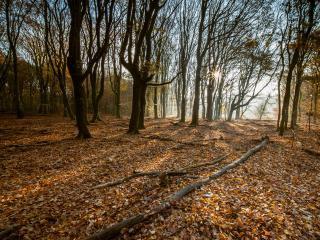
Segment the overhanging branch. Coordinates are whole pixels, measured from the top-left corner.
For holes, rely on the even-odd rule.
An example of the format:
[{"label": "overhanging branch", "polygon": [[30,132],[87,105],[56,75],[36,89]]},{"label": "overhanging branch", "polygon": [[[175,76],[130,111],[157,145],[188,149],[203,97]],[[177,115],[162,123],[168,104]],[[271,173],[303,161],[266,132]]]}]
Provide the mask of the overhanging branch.
[{"label": "overhanging branch", "polygon": [[163,83],[148,83],[147,86],[150,87],[156,87],[166,85],[172,83],[178,76],[178,75],[182,73],[183,72],[179,72],[175,77],[173,77],[171,81]]}]

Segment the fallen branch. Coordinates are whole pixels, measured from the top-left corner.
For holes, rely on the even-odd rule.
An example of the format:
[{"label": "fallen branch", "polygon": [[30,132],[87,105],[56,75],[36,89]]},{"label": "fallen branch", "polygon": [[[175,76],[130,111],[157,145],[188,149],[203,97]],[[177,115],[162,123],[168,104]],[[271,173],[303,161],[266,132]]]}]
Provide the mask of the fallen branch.
[{"label": "fallen branch", "polygon": [[53,164],[57,164],[58,163],[63,159],[61,157],[60,159],[53,163]]},{"label": "fallen branch", "polygon": [[[187,171],[183,171],[190,168],[195,168],[204,166],[209,165],[213,165],[221,161],[226,158],[229,154],[228,155],[224,155],[219,158],[216,160],[209,162],[197,165],[188,166],[177,170],[175,171],[163,172],[165,171],[151,172],[134,172],[134,174],[130,176],[126,177],[114,182],[110,182],[95,186],[90,189],[96,189],[105,187],[109,187],[119,185],[131,179],[144,176],[149,176],[156,177],[160,175],[161,173],[165,173],[169,176],[183,175],[191,172]],[[100,175],[104,175],[106,174],[102,174]]]},{"label": "fallen branch", "polygon": [[76,138],[74,137],[70,137],[68,138],[62,139],[54,141],[41,143],[27,144],[21,145],[13,144],[4,146],[0,148],[1,149],[7,148],[10,147],[17,147],[15,148],[21,147],[19,148],[24,147],[39,146],[47,145],[58,142],[71,139]]},{"label": "fallen branch", "polygon": [[217,172],[213,174],[207,178],[191,184],[181,190],[175,194],[169,199],[165,201],[158,206],[150,210],[136,215],[121,222],[98,233],[91,235],[83,240],[96,240],[109,239],[119,234],[123,228],[127,229],[142,221],[145,218],[156,213],[158,211],[166,207],[170,206],[171,200],[178,200],[187,194],[199,187],[221,176],[227,172],[227,171],[236,167],[246,160],[250,156],[261,149],[268,141],[270,137],[266,136],[261,144],[250,150],[244,155],[239,159],[231,164],[228,165]]},{"label": "fallen branch", "polygon": [[318,156],[320,156],[320,152],[307,148],[303,147],[302,143],[300,141],[296,135],[294,131],[295,130],[291,130],[293,131],[293,136],[296,140],[299,145],[300,148],[307,153],[311,155]]},{"label": "fallen branch", "polygon": [[191,168],[195,168],[209,165],[213,165],[221,161],[226,158],[226,157],[230,155],[231,154],[228,154],[224,155],[220,157],[216,160],[209,162],[196,165],[189,166],[182,168],[181,168],[177,171],[184,171]]},{"label": "fallen branch", "polygon": [[20,228],[20,226],[13,226],[1,232],[0,233],[0,240],[5,238],[7,237]]},{"label": "fallen branch", "polygon": [[188,125],[186,126],[178,124],[180,123],[175,123],[171,121],[170,123],[174,125],[174,126],[187,127],[192,127],[203,126],[208,128],[212,130],[216,130],[216,128],[212,126],[204,124],[192,125]]},{"label": "fallen branch", "polygon": [[141,136],[144,138],[155,139],[165,141],[171,141],[176,142],[176,140],[168,138],[161,137],[156,135],[151,135],[149,136]]},{"label": "fallen branch", "polygon": [[97,119],[102,122],[106,125],[108,125],[105,121],[100,118],[101,119]]},{"label": "fallen branch", "polygon": [[107,187],[115,186],[121,184],[126,181],[130,180],[130,179],[139,177],[143,176],[154,175],[158,174],[160,172],[140,172],[142,173],[137,173],[132,175],[119,180],[114,182],[110,182],[93,187],[90,189],[96,189],[100,188]]},{"label": "fallen branch", "polygon": [[141,136],[144,138],[155,139],[165,141],[171,141],[184,145],[190,145],[198,142],[205,141],[222,140],[226,140],[228,139],[224,139],[220,134],[220,138],[216,138],[204,139],[196,140],[188,142],[184,142],[175,140],[174,139],[166,138],[155,135],[151,135],[149,136]]},{"label": "fallen branch", "polygon": [[[96,189],[105,187],[109,187],[118,185],[122,184],[122,183],[134,178],[145,176],[155,176],[155,177],[162,173],[164,173],[160,171],[158,172],[142,172],[136,173],[130,176],[126,177],[114,182],[110,182],[93,187],[90,189]],[[166,172],[167,175],[173,176],[177,175],[181,175],[186,174],[191,172],[174,171],[170,171],[172,172]],[[104,175],[103,173],[102,175]]]}]

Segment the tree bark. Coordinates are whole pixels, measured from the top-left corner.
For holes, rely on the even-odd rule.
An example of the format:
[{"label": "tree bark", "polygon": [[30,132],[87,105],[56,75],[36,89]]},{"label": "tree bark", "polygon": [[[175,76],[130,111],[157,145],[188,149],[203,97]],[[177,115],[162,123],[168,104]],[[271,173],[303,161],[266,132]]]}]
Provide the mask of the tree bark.
[{"label": "tree bark", "polygon": [[133,89],[133,96],[131,117],[130,119],[129,128],[127,132],[128,133],[134,134],[138,134],[140,133],[138,129],[140,112],[140,107],[141,99],[140,101],[141,91],[140,81],[138,80],[134,80]]},{"label": "tree bark", "polygon": [[140,111],[139,122],[138,129],[145,129],[144,120],[145,111],[146,103],[146,92],[147,86],[146,84],[142,84],[141,88],[140,99]]},{"label": "tree bark", "polygon": [[291,123],[290,128],[292,129],[296,126],[297,122],[297,113],[298,103],[300,95],[300,90],[302,82],[302,79],[301,79],[303,72],[302,70],[298,70],[297,75],[297,79],[295,89],[294,99],[293,101],[292,110]]}]

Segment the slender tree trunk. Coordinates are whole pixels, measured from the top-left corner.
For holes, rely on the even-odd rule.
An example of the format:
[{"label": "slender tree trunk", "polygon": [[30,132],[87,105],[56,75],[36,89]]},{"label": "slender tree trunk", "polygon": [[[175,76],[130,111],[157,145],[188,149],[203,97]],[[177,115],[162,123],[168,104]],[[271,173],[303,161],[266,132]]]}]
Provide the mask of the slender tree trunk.
[{"label": "slender tree trunk", "polygon": [[140,103],[140,109],[139,124],[138,129],[145,129],[144,121],[144,117],[146,104],[146,92],[147,86],[146,84],[142,84],[141,88]]},{"label": "slender tree trunk", "polygon": [[43,113],[46,114],[48,113],[48,103],[47,99],[48,101],[47,90],[47,85],[45,85],[44,89],[43,93],[44,91],[43,98],[43,104],[44,102],[43,107]]},{"label": "slender tree trunk", "polygon": [[166,118],[166,88],[164,87],[163,86],[161,90],[162,92],[162,118]]},{"label": "slender tree trunk", "polygon": [[[158,119],[158,94],[157,87],[155,87],[154,90],[154,96],[153,100],[154,106],[154,119]],[[156,75],[155,82],[158,83],[158,77],[159,79],[158,72]]]},{"label": "slender tree trunk", "polygon": [[140,98],[141,92],[141,88],[140,84],[141,80],[139,78],[138,80],[134,80],[133,88],[133,92],[132,111],[129,126],[129,130],[126,132],[133,134],[131,135],[138,134],[139,134],[138,125],[139,125],[140,107],[140,102],[141,102]]},{"label": "slender tree trunk", "polygon": [[280,127],[279,122],[280,124],[281,110],[281,79],[283,71],[281,71],[280,77],[278,81],[278,111],[277,126],[277,131],[279,131]]},{"label": "slender tree trunk", "polygon": [[192,118],[191,125],[198,125],[199,110],[200,96],[200,84],[201,80],[200,76],[201,72],[201,62],[202,61],[198,60],[197,65],[198,65],[196,71],[195,88],[194,100],[192,114]]},{"label": "slender tree trunk", "polygon": [[147,87],[146,96],[146,100],[147,104],[146,109],[146,117],[150,117],[150,105],[149,107],[150,101],[150,88],[148,89]]},{"label": "slender tree trunk", "polygon": [[105,70],[104,68],[105,66],[105,56],[103,56],[101,60],[101,68],[100,87],[99,93],[97,96],[97,85],[96,76],[93,76],[93,74],[96,75],[96,69],[92,72],[94,73],[90,75],[90,79],[91,81],[91,76],[93,77],[91,82],[92,90],[92,103],[94,112],[93,117],[91,122],[95,122],[97,120],[101,120],[99,112],[99,107],[100,101],[102,98],[104,91]]},{"label": "slender tree trunk", "polygon": [[297,122],[297,113],[298,103],[300,91],[301,86],[302,82],[301,76],[302,78],[303,71],[299,70],[298,69],[297,75],[297,79],[295,89],[295,93],[293,102],[292,109],[291,123],[290,128],[293,129]]},{"label": "slender tree trunk", "polygon": [[283,103],[282,114],[279,131],[279,135],[282,136],[283,136],[284,131],[286,128],[286,122],[288,121],[289,111],[290,93],[291,88],[292,74],[295,67],[298,61],[298,50],[297,48],[292,59],[292,61],[289,69],[287,78],[286,85],[285,93]]},{"label": "slender tree trunk", "polygon": [[202,110],[202,119],[205,119],[206,117],[206,113],[205,98],[205,85],[204,81],[201,81],[201,86],[202,84],[201,89],[201,94]]},{"label": "slender tree trunk", "polygon": [[39,88],[40,92],[40,105],[38,111],[38,113],[43,113],[44,105],[44,95],[43,97],[44,93],[43,95],[44,88],[43,90],[43,86],[40,82],[39,86],[40,84],[40,90]]},{"label": "slender tree trunk", "polygon": [[207,120],[211,122],[213,119],[213,95],[212,97],[213,93],[213,82],[211,78],[209,81],[209,83],[207,89]]},{"label": "slender tree trunk", "polygon": [[[117,90],[116,99],[116,116],[117,118],[121,118],[121,104],[120,100],[121,96],[121,89],[120,91],[121,85],[120,86],[121,82],[121,71],[120,69],[120,73],[117,77],[116,92]],[[120,68],[121,70],[121,65]]]},{"label": "slender tree trunk", "polygon": [[183,66],[182,71],[182,85],[181,102],[181,117],[180,122],[185,122],[186,114],[186,97],[185,99],[186,91],[186,67]]},{"label": "slender tree trunk", "polygon": [[181,108],[182,110],[181,105],[181,80],[179,80],[178,83],[178,87],[176,99],[177,109],[177,118],[180,118],[181,116]]},{"label": "slender tree trunk", "polygon": [[290,96],[290,91],[293,71],[298,61],[299,57],[299,51],[300,47],[304,45],[307,41],[312,29],[313,25],[313,21],[315,5],[315,1],[314,0],[310,0],[309,13],[309,25],[306,32],[305,32],[302,37],[302,41],[301,45],[300,42],[297,47],[296,47],[292,58],[287,77],[285,94],[284,99],[282,111],[282,116],[280,124],[279,133],[280,136],[283,136],[285,128],[285,124],[288,120],[288,115]]},{"label": "slender tree trunk", "polygon": [[223,82],[221,81],[219,85],[218,91],[218,95],[216,99],[215,114],[215,118],[216,120],[220,119],[221,113],[221,104],[222,94]]},{"label": "slender tree trunk", "polygon": [[29,107],[29,111],[32,111],[32,105],[33,101],[31,100],[33,100],[32,95],[32,81],[30,81],[29,86],[30,90],[29,88],[29,100],[30,98]]}]

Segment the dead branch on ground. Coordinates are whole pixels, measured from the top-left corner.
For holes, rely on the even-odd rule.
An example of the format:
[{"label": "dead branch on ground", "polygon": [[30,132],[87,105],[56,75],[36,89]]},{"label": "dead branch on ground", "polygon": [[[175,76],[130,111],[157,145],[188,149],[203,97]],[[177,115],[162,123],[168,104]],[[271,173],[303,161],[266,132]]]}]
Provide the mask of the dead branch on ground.
[{"label": "dead branch on ground", "polygon": [[209,162],[196,165],[189,166],[185,167],[179,169],[178,171],[184,171],[191,168],[196,168],[204,166],[213,165],[221,161],[229,156],[231,154],[228,154],[224,155],[220,157],[216,160]]},{"label": "dead branch on ground", "polygon": [[295,130],[292,130],[293,134],[293,136],[296,140],[300,148],[307,153],[311,155],[318,156],[320,156],[320,152],[307,148],[303,147],[302,143],[300,141],[296,135],[294,131]]},{"label": "dead branch on ground", "polygon": [[181,199],[183,197],[197,188],[221,176],[227,172],[227,171],[236,167],[242,163],[246,160],[253,154],[261,149],[268,141],[270,137],[266,136],[261,144],[257,146],[250,150],[240,158],[236,161],[228,165],[217,172],[213,174],[207,178],[191,184],[184,188],[162,203],[149,211],[146,211],[142,213],[138,213],[138,214],[121,222],[98,233],[91,235],[83,240],[94,240],[109,239],[118,235],[124,228],[127,229],[142,221],[145,218],[155,214],[162,209],[170,206],[172,201]]},{"label": "dead branch on ground", "polygon": [[74,136],[72,137],[66,138],[58,140],[48,142],[46,141],[41,142],[32,144],[25,144],[21,145],[15,144],[7,145],[0,148],[1,149],[12,147],[20,148],[22,147],[26,147],[39,146],[50,145],[50,144],[59,142],[72,139],[76,137]]},{"label": "dead branch on ground", "polygon": [[[109,187],[119,185],[131,179],[140,177],[147,176],[155,177],[160,176],[160,175],[165,173],[166,175],[171,176],[182,175],[190,173],[189,171],[184,171],[187,169],[192,168],[196,168],[209,165],[213,165],[221,161],[230,155],[228,154],[220,157],[216,160],[209,162],[201,164],[189,166],[173,171],[165,172],[167,171],[149,172],[134,172],[134,174],[130,176],[126,177],[114,182],[110,182],[98,185],[91,188],[92,189],[96,189],[105,187]],[[106,174],[102,174],[100,175],[104,175]]]}]

